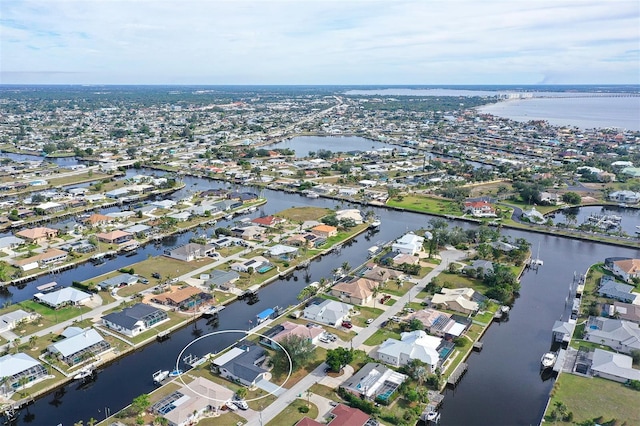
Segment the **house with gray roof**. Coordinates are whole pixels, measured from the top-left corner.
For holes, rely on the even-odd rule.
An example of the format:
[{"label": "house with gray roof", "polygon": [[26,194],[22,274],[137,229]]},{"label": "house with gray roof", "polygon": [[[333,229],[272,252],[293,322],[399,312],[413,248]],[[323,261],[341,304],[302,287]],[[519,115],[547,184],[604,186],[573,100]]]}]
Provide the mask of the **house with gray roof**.
[{"label": "house with gray roof", "polygon": [[110,344],[93,328],[82,329],[78,327],[68,327],[61,335],[63,339],[48,346],[47,352],[56,357],[70,366],[76,365],[111,349]]},{"label": "house with gray roof", "polygon": [[277,244],[268,248],[265,254],[270,257],[274,257],[278,258],[282,260],[291,260],[295,258],[298,254],[299,248],[281,244]]},{"label": "house with gray roof", "polygon": [[373,363],[368,363],[352,376],[346,379],[341,385],[343,389],[357,396],[371,401],[380,398],[387,401],[391,396],[407,378],[406,374],[399,373],[391,369],[380,363]]},{"label": "house with gray roof", "polygon": [[636,288],[631,285],[618,282],[612,277],[608,275],[603,275],[600,281],[600,285],[597,291],[600,296],[610,298],[621,302],[630,303],[634,303],[639,294],[632,291]]},{"label": "house with gray roof", "polygon": [[0,332],[14,329],[18,325],[24,322],[28,322],[34,320],[38,316],[37,314],[29,313],[21,309],[20,309],[0,315]]},{"label": "house with gray roof", "polygon": [[479,274],[483,276],[489,274],[493,274],[494,270],[492,262],[487,260],[481,259],[477,259],[470,265],[464,268],[465,272],[472,270]]},{"label": "house with gray roof", "polygon": [[228,290],[233,287],[235,287],[234,284],[240,277],[240,276],[237,272],[233,271],[211,270],[209,279],[206,282],[207,285],[219,288],[223,290]]},{"label": "house with gray roof", "polygon": [[16,248],[25,242],[24,241],[24,240],[20,238],[13,236],[6,236],[8,237],[4,237],[0,238],[0,250],[5,249],[12,249]]},{"label": "house with gray roof", "polygon": [[208,244],[188,243],[169,250],[165,250],[164,255],[170,257],[174,259],[180,260],[188,262],[205,257],[210,253],[213,253],[215,250],[215,246]]},{"label": "house with gray roof", "polygon": [[35,301],[56,309],[69,305],[80,305],[91,299],[92,295],[72,287],[67,287],[56,291],[48,293],[37,293],[33,296]]},{"label": "house with gray roof", "polygon": [[119,312],[113,312],[102,317],[103,324],[108,328],[131,337],[135,336],[161,323],[169,320],[167,313],[163,310],[143,303],[139,303],[131,307],[126,308]]},{"label": "house with gray roof", "polygon": [[631,356],[612,352],[596,348],[590,355],[591,361],[590,372],[593,376],[600,377],[618,382],[625,383],[631,380],[640,380],[640,370],[633,368],[633,360]]},{"label": "house with gray roof", "polygon": [[248,387],[254,387],[257,382],[261,380],[270,380],[271,374],[261,366],[266,358],[266,351],[260,346],[253,344],[247,344],[232,349],[214,362],[211,366],[223,377],[227,379],[241,384]]},{"label": "house with gray roof", "polygon": [[556,320],[553,326],[552,330],[553,338],[555,342],[568,343],[570,340],[575,328],[576,324],[575,320],[572,319],[567,322]]},{"label": "house with gray roof", "polygon": [[315,304],[313,303],[306,307],[303,314],[304,318],[314,321],[332,326],[337,326],[341,324],[343,320],[349,315],[352,305],[332,300],[325,300]]},{"label": "house with gray roof", "polygon": [[608,346],[619,352],[625,353],[629,353],[633,350],[640,350],[640,326],[639,324],[617,319],[604,318],[591,316],[588,320],[584,333],[584,340]]},{"label": "house with gray roof", "polygon": [[127,286],[132,285],[138,282],[138,276],[126,273],[123,273],[104,280],[98,283],[97,287],[100,289],[106,289],[118,287],[123,286]]},{"label": "house with gray roof", "polygon": [[26,354],[21,353],[9,354],[0,357],[0,377],[5,379],[1,387],[3,395],[22,387],[24,382],[24,386],[28,387],[49,377],[46,368],[38,361]]}]

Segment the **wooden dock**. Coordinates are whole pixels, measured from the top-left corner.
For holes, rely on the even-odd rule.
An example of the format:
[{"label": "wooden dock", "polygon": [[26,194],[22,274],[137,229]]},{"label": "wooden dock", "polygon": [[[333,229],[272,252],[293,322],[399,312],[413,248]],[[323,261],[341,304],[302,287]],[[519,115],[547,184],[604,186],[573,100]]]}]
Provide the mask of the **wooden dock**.
[{"label": "wooden dock", "polygon": [[464,363],[460,363],[449,377],[447,381],[447,385],[454,387],[459,383],[463,376],[466,372],[468,367],[468,364],[463,362]]},{"label": "wooden dock", "polygon": [[481,352],[483,348],[483,343],[479,341],[475,341],[477,342],[474,342],[472,347],[474,351]]}]

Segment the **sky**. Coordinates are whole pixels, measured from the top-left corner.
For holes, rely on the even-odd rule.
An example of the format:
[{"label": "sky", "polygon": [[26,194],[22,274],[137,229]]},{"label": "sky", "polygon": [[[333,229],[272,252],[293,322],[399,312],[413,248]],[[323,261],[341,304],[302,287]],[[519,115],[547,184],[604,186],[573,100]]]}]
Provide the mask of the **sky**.
[{"label": "sky", "polygon": [[68,0],[0,0],[0,84],[244,84],[443,85],[516,84],[640,84],[640,0],[620,0],[427,0],[405,1],[383,0]]}]

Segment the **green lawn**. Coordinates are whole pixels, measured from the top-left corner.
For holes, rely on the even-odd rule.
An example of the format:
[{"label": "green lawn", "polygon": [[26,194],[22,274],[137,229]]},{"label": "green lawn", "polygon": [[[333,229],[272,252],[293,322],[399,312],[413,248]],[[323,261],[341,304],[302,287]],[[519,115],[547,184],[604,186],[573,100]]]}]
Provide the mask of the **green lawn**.
[{"label": "green lawn", "polygon": [[315,207],[291,207],[293,208],[286,209],[280,212],[276,213],[276,216],[284,218],[292,222],[297,223],[301,223],[305,221],[312,220],[318,221],[321,218],[329,214],[331,211],[330,209]]},{"label": "green lawn", "polygon": [[[316,418],[318,414],[318,408],[312,403],[308,404],[306,399],[302,398],[296,400],[281,412],[268,423],[267,426],[294,426],[298,421],[304,417],[308,417],[312,419]],[[309,406],[309,413],[300,413],[299,408],[304,406]]]},{"label": "green lawn", "polygon": [[437,280],[438,284],[444,287],[449,288],[459,288],[470,287],[482,294],[486,294],[488,287],[481,282],[483,281],[461,274],[451,273],[447,271],[443,271],[438,275]]},{"label": "green lawn", "polygon": [[364,342],[365,345],[370,346],[375,346],[380,344],[389,338],[400,339],[399,329],[397,330],[389,324],[387,326],[388,328],[379,329]]},{"label": "green lawn", "polygon": [[409,210],[427,213],[441,214],[461,216],[462,212],[457,202],[451,200],[417,195],[404,195],[401,200],[394,198],[387,201],[387,206],[401,208]]},{"label": "green lawn", "polygon": [[240,416],[240,415],[233,412],[227,412],[220,416],[212,418],[203,419],[198,422],[198,426],[236,426],[246,424],[247,420]]},{"label": "green lawn", "polygon": [[[31,300],[26,300],[19,303],[18,305],[28,312],[35,312],[41,315],[43,317],[38,321],[34,322],[37,329],[45,328],[63,321],[78,317],[91,311],[89,307],[84,306],[74,307],[76,306],[71,306],[55,310]],[[29,333],[29,328],[34,324],[27,324],[25,327]],[[38,326],[42,323],[42,327]]]},{"label": "green lawn", "polygon": [[[588,378],[565,373],[560,376],[555,384],[551,394],[551,402],[545,415],[546,419],[555,406],[556,402],[561,402],[566,405],[569,412],[573,412],[574,422],[578,423],[602,416],[604,422],[616,419],[618,424],[640,425],[640,411],[638,407],[640,403],[640,392],[628,388],[619,383],[599,378]],[[549,422],[545,424],[564,425],[569,423],[557,422]]]},{"label": "green lawn", "polygon": [[400,297],[407,293],[415,284],[409,281],[403,281],[399,287],[398,283],[394,281],[388,281],[384,288],[381,292],[393,295]]}]

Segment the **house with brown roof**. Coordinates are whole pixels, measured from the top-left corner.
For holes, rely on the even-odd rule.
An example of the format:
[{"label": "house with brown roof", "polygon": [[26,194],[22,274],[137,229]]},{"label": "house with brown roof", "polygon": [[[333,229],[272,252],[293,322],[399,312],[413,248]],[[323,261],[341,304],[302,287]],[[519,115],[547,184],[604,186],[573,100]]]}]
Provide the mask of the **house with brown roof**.
[{"label": "house with brown roof", "polygon": [[45,227],[37,227],[35,228],[27,229],[17,232],[15,235],[28,241],[35,244],[40,244],[54,238],[58,235],[58,230]]},{"label": "house with brown roof", "polygon": [[631,282],[633,278],[637,278],[640,277],[640,259],[624,259],[612,262],[612,272],[620,277],[627,282]]},{"label": "house with brown roof", "polygon": [[314,345],[316,345],[320,336],[324,333],[324,329],[322,327],[314,326],[308,326],[301,324],[294,323],[289,321],[286,321],[281,324],[275,326],[263,333],[265,337],[260,338],[260,343],[276,350],[280,349],[278,345],[272,341],[280,342],[291,336],[296,336],[307,340]]},{"label": "house with brown roof", "polygon": [[468,201],[464,203],[464,209],[465,213],[468,213],[475,217],[496,217],[496,213],[495,209],[491,204],[486,201]]},{"label": "house with brown roof", "polygon": [[203,292],[198,288],[190,286],[185,286],[185,287],[172,291],[158,295],[156,295],[150,300],[153,302],[165,305],[174,306],[184,310],[193,308],[198,305],[211,298],[209,294]]},{"label": "house with brown roof", "polygon": [[260,226],[271,227],[277,225],[277,224],[285,222],[285,219],[271,215],[267,216],[256,218],[250,221],[253,223]]},{"label": "house with brown roof", "polygon": [[134,236],[130,233],[125,231],[119,230],[114,230],[114,231],[103,233],[97,233],[96,236],[99,241],[111,244],[119,244],[128,241],[132,240]]},{"label": "house with brown roof", "polygon": [[376,281],[364,278],[358,278],[348,282],[340,282],[332,287],[330,293],[334,296],[347,303],[358,305],[363,305],[371,301],[373,297],[374,290],[378,287],[379,283]]},{"label": "house with brown roof", "polygon": [[107,224],[113,220],[114,219],[108,216],[96,213],[94,213],[88,218],[84,221],[86,225],[91,226],[99,226]]},{"label": "house with brown roof", "polygon": [[24,271],[32,270],[39,267],[43,267],[57,263],[62,262],[67,259],[68,253],[62,250],[54,248],[49,248],[48,250],[25,259],[16,260],[15,265],[19,267]]},{"label": "house with brown roof", "polygon": [[329,238],[334,236],[337,235],[337,228],[333,226],[322,224],[324,225],[319,225],[312,228],[311,231],[314,234],[324,238]]}]

